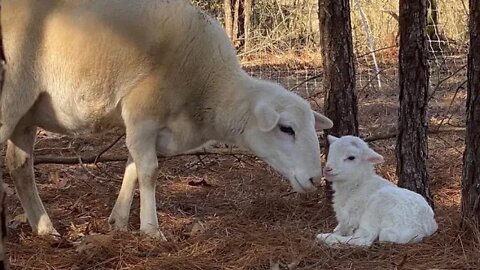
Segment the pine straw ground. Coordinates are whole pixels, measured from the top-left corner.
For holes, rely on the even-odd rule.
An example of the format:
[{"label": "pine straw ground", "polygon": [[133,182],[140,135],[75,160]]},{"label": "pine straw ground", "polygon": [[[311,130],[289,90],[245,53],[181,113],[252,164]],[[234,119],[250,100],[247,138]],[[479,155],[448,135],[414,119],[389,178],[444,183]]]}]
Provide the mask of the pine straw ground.
[{"label": "pine straw ground", "polygon": [[[336,224],[323,195],[323,189],[311,194],[291,194],[287,183],[261,161],[249,156],[188,156],[161,160],[157,194],[158,211],[162,228],[169,241],[164,243],[150,239],[136,233],[139,227],[138,192],[135,196],[130,223],[131,233],[109,233],[107,219],[120,185],[124,162],[101,163],[96,165],[36,165],[35,172],[40,193],[53,221],[63,238],[59,242],[34,236],[22,217],[22,209],[14,194],[10,177],[4,176],[10,188],[7,202],[11,221],[7,247],[13,269],[279,269],[480,269],[479,243],[480,235],[476,233],[465,233],[460,227],[460,184],[464,132],[432,134],[429,141],[430,151],[429,169],[439,225],[439,231],[432,237],[419,244],[407,245],[377,244],[365,249],[330,249],[318,244],[314,240],[317,233],[331,231]],[[394,128],[397,105],[396,94],[392,91],[360,92],[362,135],[376,134]],[[111,134],[74,140],[41,132],[36,148],[36,155],[73,156],[75,148],[81,155],[98,153],[100,149],[114,140],[115,136]],[[394,139],[371,142],[371,146],[386,157],[386,162],[377,168],[380,174],[395,182]],[[450,86],[437,93],[431,104],[431,120],[434,125],[443,117],[453,94]],[[465,94],[462,90],[450,111],[454,116],[450,123],[462,123]],[[118,143],[108,154],[126,154],[123,144]]]}]

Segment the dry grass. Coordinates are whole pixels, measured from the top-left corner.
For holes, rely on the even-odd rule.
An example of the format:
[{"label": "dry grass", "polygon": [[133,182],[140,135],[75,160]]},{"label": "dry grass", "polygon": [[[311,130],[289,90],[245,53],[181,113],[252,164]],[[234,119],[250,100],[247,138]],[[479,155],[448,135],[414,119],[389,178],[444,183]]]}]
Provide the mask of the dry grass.
[{"label": "dry grass", "polygon": [[[9,194],[7,203],[11,220],[7,247],[13,269],[252,269],[480,269],[479,234],[465,232],[460,226],[460,184],[464,133],[458,132],[431,136],[429,140],[429,170],[439,226],[438,232],[432,237],[419,244],[406,245],[376,244],[366,249],[330,249],[314,242],[316,233],[331,231],[336,224],[323,195],[323,188],[311,195],[289,194],[289,185],[261,161],[248,157],[184,157],[161,160],[157,194],[158,211],[162,229],[169,241],[163,243],[146,238],[136,232],[139,226],[138,192],[135,196],[130,223],[132,232],[113,234],[108,232],[107,219],[120,185],[123,168],[121,162],[86,166],[37,165],[35,169],[39,189],[53,222],[64,238],[59,242],[32,236],[30,227],[17,217],[23,211],[15,195]],[[394,128],[397,106],[396,89],[387,85],[382,89],[364,88],[359,95],[361,129],[363,134],[374,134]],[[113,134],[74,140],[41,132],[37,145],[37,154],[73,155],[72,146],[84,154],[95,153],[115,139]],[[383,140],[370,144],[387,158],[385,163],[377,169],[380,174],[395,182],[394,140]],[[433,122],[443,117],[452,97],[451,89],[458,83],[454,81],[441,87],[433,100],[430,113]],[[463,105],[466,97],[462,89],[452,107],[453,123],[461,123],[464,119]],[[126,152],[122,143],[111,149],[112,153]],[[321,90],[315,100],[321,107],[323,100]],[[6,182],[12,187],[11,180],[6,176]]]}]

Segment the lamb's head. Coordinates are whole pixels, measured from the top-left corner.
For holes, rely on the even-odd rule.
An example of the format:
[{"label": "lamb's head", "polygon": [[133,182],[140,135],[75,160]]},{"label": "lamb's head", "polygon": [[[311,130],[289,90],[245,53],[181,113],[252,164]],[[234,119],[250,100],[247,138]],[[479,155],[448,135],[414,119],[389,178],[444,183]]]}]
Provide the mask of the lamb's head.
[{"label": "lamb's head", "polygon": [[325,178],[331,182],[350,181],[357,181],[367,174],[373,173],[374,165],[383,162],[384,158],[369,147],[366,142],[359,138],[354,136],[344,136],[339,138],[329,135],[328,138],[330,145],[327,161],[324,171]]},{"label": "lamb's head", "polygon": [[243,144],[277,171],[288,179],[293,189],[298,192],[306,192],[316,190],[315,186],[320,180],[322,176],[322,170],[320,162],[320,148],[316,130],[330,129],[333,125],[331,120],[319,113],[312,111],[309,104],[299,96],[288,91],[276,84],[267,84],[271,91],[266,90],[252,98],[249,120],[244,133]]}]

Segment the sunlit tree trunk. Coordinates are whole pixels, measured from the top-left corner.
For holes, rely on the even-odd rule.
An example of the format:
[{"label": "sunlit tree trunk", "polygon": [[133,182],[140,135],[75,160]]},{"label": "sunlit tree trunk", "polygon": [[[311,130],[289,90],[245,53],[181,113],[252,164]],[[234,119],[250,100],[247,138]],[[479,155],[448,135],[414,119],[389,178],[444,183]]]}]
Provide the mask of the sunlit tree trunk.
[{"label": "sunlit tree trunk", "polygon": [[232,9],[231,0],[224,0],[224,26],[227,34],[230,38],[231,40],[233,37],[233,20],[232,13],[233,15]]},{"label": "sunlit tree trunk", "polygon": [[251,37],[252,31],[252,15],[254,6],[254,1],[252,0],[244,0],[244,51],[247,52],[251,50],[251,41],[252,35]]},{"label": "sunlit tree trunk", "polygon": [[[7,234],[6,220],[5,193],[2,176],[0,171],[0,270],[4,269],[8,269],[8,259],[6,253],[5,246],[6,232]],[[1,24],[0,27],[0,92],[3,86],[4,74],[4,70],[3,66],[5,62],[5,57],[3,49],[3,39],[1,33]]]}]

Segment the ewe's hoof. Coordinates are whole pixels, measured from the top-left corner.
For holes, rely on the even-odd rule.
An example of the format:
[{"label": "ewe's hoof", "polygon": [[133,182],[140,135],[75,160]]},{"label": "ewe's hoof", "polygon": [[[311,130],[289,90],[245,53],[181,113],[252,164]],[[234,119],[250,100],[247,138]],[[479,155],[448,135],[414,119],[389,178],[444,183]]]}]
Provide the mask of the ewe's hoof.
[{"label": "ewe's hoof", "polygon": [[37,235],[39,236],[51,238],[52,240],[57,241],[61,240],[62,238],[59,232],[52,227],[52,228],[49,229],[37,230]]},{"label": "ewe's hoof", "polygon": [[108,220],[109,225],[109,229],[112,231],[121,231],[123,232],[128,230],[128,228],[127,221],[122,221],[120,218],[116,217],[110,216]]},{"label": "ewe's hoof", "polygon": [[159,229],[154,228],[151,228],[147,229],[141,229],[141,232],[151,238],[165,242],[167,242],[167,238],[165,236]]}]

